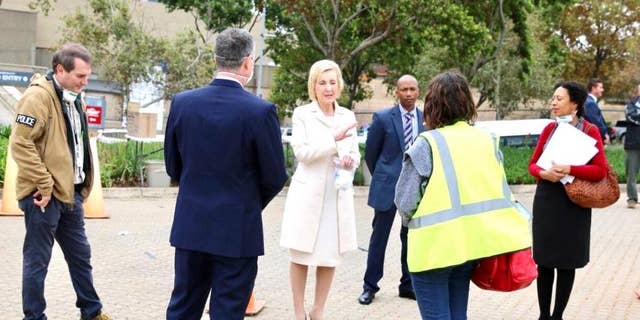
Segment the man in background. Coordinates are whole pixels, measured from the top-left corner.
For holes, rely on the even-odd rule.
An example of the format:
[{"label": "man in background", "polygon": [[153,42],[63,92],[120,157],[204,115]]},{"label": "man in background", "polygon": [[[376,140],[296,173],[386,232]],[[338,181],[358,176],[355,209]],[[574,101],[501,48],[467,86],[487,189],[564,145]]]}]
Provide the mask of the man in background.
[{"label": "man in background", "polygon": [[215,52],[217,75],[210,85],[177,94],[172,102],[166,128],[164,148],[166,169],[170,177],[180,185],[170,237],[170,244],[175,247],[175,274],[174,287],[167,311],[167,320],[201,319],[207,296],[211,293],[209,319],[242,320],[252,292],[257,271],[257,257],[264,254],[262,211],[284,185],[287,179],[280,130],[275,105],[247,92],[244,87],[252,77],[254,64],[252,36],[246,30],[230,28],[220,32],[216,39]]},{"label": "man in background", "polygon": [[[372,177],[368,201],[368,205],[374,209],[374,214],[371,237],[369,243],[366,271],[364,277],[363,292],[358,299],[360,304],[368,305],[372,302],[376,294],[380,289],[377,283],[382,279],[385,254],[391,228],[396,215],[396,207],[394,203],[395,186],[401,171],[404,152],[424,129],[423,125],[422,112],[415,107],[419,94],[418,81],[412,75],[404,75],[399,78],[395,92],[399,103],[394,106],[376,112],[369,127],[366,141],[365,154],[365,160]],[[401,264],[402,274],[399,287],[399,296],[404,298],[415,299],[406,259],[407,249],[407,236],[408,230],[406,226],[402,226],[400,234],[401,244]]]},{"label": "man in background", "polygon": [[610,138],[607,126],[598,103],[598,99],[602,97],[604,91],[603,82],[601,79],[593,78],[588,81],[587,88],[589,93],[584,105],[585,109],[584,118],[591,123],[598,127],[604,144],[610,144]]}]

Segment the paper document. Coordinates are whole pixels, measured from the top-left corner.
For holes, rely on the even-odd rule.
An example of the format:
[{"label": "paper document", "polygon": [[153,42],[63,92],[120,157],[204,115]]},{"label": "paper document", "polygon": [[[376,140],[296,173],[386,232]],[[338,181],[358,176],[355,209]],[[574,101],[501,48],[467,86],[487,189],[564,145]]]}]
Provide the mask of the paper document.
[{"label": "paper document", "polygon": [[[596,140],[570,124],[560,123],[553,134],[550,138],[542,154],[536,163],[537,165],[546,170],[552,167],[552,163],[563,165],[583,165],[587,163],[597,154],[598,150],[595,146]],[[574,177],[568,176],[562,179],[563,183],[571,182]]]}]

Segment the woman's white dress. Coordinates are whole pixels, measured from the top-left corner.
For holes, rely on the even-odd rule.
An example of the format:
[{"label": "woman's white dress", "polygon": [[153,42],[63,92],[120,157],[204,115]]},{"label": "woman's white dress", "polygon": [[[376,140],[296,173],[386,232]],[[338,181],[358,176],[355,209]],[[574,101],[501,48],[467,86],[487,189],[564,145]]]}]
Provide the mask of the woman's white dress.
[{"label": "woman's white dress", "polygon": [[[299,251],[294,249],[289,249],[291,262],[304,265],[334,267],[339,265],[342,260],[342,256],[339,252],[339,246],[337,206],[337,195],[338,191],[334,183],[335,166],[332,161],[327,167],[325,189],[322,212],[314,249],[311,253]],[[325,116],[325,119],[335,127],[334,117],[329,117]]]}]

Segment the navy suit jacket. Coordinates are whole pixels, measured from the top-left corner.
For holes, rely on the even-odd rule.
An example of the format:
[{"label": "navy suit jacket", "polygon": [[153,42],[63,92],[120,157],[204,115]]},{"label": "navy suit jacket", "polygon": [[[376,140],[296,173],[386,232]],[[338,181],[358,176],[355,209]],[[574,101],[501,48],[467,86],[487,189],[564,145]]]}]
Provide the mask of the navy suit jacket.
[{"label": "navy suit jacket", "polygon": [[[395,186],[401,171],[404,151],[404,140],[403,123],[401,117],[400,105],[398,105],[378,111],[373,114],[372,122],[368,130],[365,151],[365,160],[369,170],[372,175],[372,179],[369,192],[368,205],[378,211],[386,211],[391,209],[394,205]],[[422,122],[423,113],[417,108],[418,132],[425,131]]]},{"label": "navy suit jacket", "polygon": [[181,93],[173,99],[167,123],[164,148],[166,169],[170,177],[179,183],[179,189],[170,238],[171,245],[175,247],[229,257],[252,257],[264,254],[262,218],[261,211],[283,187],[287,179],[280,130],[275,105],[259,98],[243,89],[238,82],[216,78],[210,85]]},{"label": "navy suit jacket", "polygon": [[596,100],[589,95],[586,100],[584,104],[584,112],[585,110],[584,118],[588,121],[592,123],[597,126],[603,139],[607,133],[607,128],[606,123]]}]

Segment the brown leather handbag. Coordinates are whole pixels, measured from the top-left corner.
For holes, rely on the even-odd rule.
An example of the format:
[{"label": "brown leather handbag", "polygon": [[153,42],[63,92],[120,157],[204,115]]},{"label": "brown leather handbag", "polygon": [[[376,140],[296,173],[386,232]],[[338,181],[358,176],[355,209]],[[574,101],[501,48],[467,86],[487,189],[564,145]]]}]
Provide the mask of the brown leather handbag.
[{"label": "brown leather handbag", "polygon": [[580,206],[586,208],[603,208],[611,205],[619,199],[620,193],[617,176],[611,165],[607,163],[607,172],[605,177],[599,181],[595,182],[586,180],[584,179],[576,178],[570,183],[564,185],[566,191],[571,201]]}]

